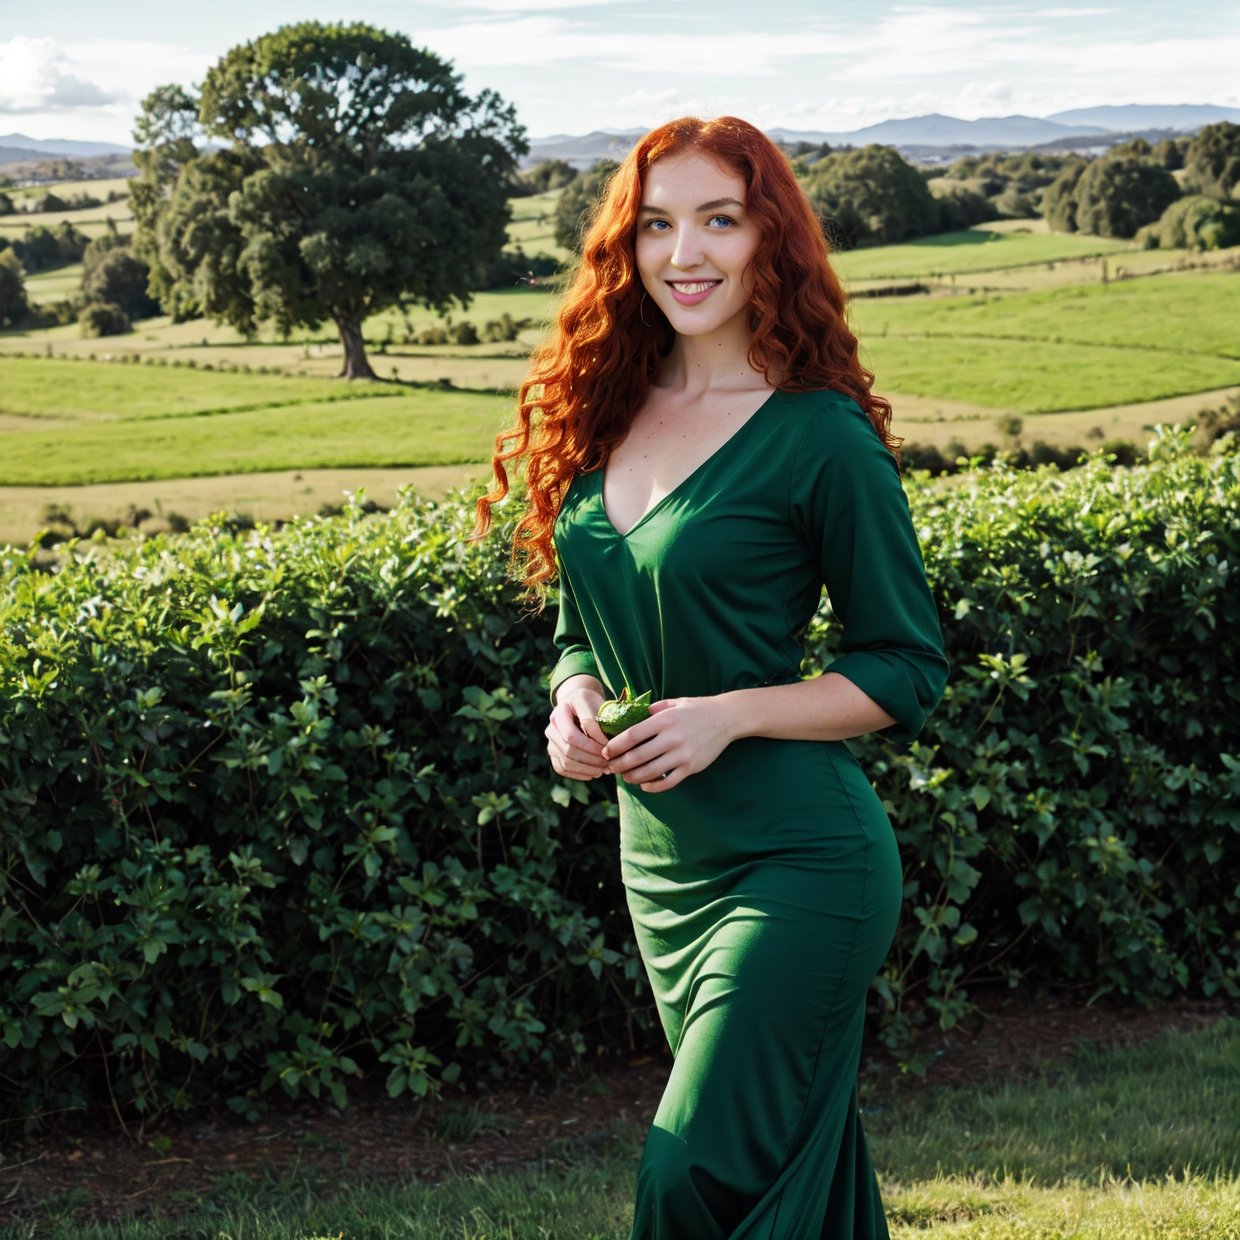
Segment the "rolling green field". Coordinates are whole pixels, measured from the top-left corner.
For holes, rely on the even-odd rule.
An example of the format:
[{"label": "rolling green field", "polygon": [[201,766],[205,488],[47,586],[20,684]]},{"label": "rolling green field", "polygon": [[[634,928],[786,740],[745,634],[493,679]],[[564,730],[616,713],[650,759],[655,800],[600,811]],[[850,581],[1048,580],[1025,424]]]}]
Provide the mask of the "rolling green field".
[{"label": "rolling green field", "polygon": [[519,244],[526,253],[532,256],[539,253],[545,253],[563,262],[570,260],[569,252],[557,244],[554,237],[554,214],[560,191],[552,191],[545,193],[511,200],[512,218],[508,231],[510,241],[514,244]]},{"label": "rolling green field", "polygon": [[126,200],[103,204],[97,207],[87,208],[56,213],[23,213],[0,217],[0,236],[7,237],[11,241],[21,238],[29,229],[40,225],[54,229],[64,220],[91,239],[108,232],[110,220],[123,232],[131,231],[132,215]]},{"label": "rolling green field", "polygon": [[32,304],[39,305],[58,300],[72,298],[80,293],[83,271],[83,263],[74,263],[66,266],[28,275],[25,281],[28,301]]},{"label": "rolling green field", "polygon": [[[88,515],[91,505],[150,507],[156,481],[162,503],[177,506],[164,492],[175,477],[220,478],[218,491],[199,483],[185,508],[196,517],[232,493],[228,478],[266,471],[298,472],[299,483],[276,491],[328,502],[338,496],[342,479],[325,473],[322,494],[313,493],[318,469],[383,470],[384,487],[396,486],[390,471],[481,470],[525,371],[528,351],[544,334],[559,300],[555,281],[483,292],[445,318],[484,326],[506,315],[521,325],[517,340],[464,346],[408,343],[444,318],[422,306],[384,311],[364,324],[373,366],[385,383],[339,383],[340,343],[329,324],[281,338],[268,329],[251,339],[216,323],[151,318],[121,338],[83,339],[77,326],[0,333],[0,488],[56,488],[55,501]],[[934,290],[928,294],[855,298],[849,311],[877,390],[894,401],[897,432],[914,442],[975,447],[1004,439],[999,426],[1012,413],[1025,418],[1024,434],[1058,444],[1080,444],[1106,436],[1146,441],[1155,422],[1187,419],[1240,389],[1240,249],[1202,256],[1173,251],[1143,251],[1113,240],[1048,233],[1042,221],[1004,221],[960,233],[836,256],[847,283],[872,286],[916,279]],[[551,228],[556,193],[514,200],[511,236],[531,253],[556,252]],[[35,302],[72,295],[81,276],[77,265],[33,277],[28,286]],[[37,522],[18,517],[29,491],[0,494],[0,539],[29,537]],[[126,206],[114,203],[66,218],[103,217]],[[40,216],[8,221],[15,228],[51,218]]]},{"label": "rolling green field", "polygon": [[910,334],[926,337],[980,337],[1088,345],[1168,354],[1161,364],[1173,369],[1176,356],[1197,356],[1240,361],[1240,277],[1236,273],[1192,272],[1012,295],[945,297],[879,298],[854,302],[851,315],[860,335],[877,347],[876,337]]},{"label": "rolling green field", "polygon": [[40,199],[50,190],[62,199],[80,194],[102,199],[106,199],[109,193],[127,193],[131,178],[123,177],[111,177],[59,182],[52,186],[43,185],[18,187],[5,191],[16,204],[21,205],[29,201]]},{"label": "rolling green field", "polygon": [[[491,440],[509,413],[509,401],[497,395],[370,384],[350,389],[320,380],[284,379],[272,376],[189,373],[174,369],[9,359],[4,364],[5,375],[14,377],[15,396],[3,398],[8,420],[0,463],[0,485],[72,485],[327,467],[426,466],[478,462],[488,459]],[[35,402],[30,384],[44,365],[55,370],[44,400]],[[99,396],[92,402],[83,397],[92,380],[99,381]],[[20,419],[29,418],[35,429],[14,432],[11,427]],[[58,418],[54,429],[39,428],[38,417]]]},{"label": "rolling green field", "polygon": [[846,283],[884,279],[939,277],[1087,258],[1133,250],[1132,242],[1108,238],[1044,232],[995,231],[985,225],[968,230],[929,237],[915,242],[833,253],[832,260]]}]

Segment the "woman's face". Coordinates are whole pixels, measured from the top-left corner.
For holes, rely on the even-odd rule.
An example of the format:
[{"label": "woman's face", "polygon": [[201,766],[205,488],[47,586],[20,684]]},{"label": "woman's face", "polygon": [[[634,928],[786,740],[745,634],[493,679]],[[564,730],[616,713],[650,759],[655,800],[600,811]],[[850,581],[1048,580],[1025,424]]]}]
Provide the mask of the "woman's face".
[{"label": "woman's face", "polygon": [[645,289],[679,335],[705,336],[738,323],[745,325],[753,286],[751,262],[762,236],[755,221],[746,214],[746,186],[743,178],[705,153],[690,148],[654,162],[648,169],[639,212],[635,248],[639,274]]}]

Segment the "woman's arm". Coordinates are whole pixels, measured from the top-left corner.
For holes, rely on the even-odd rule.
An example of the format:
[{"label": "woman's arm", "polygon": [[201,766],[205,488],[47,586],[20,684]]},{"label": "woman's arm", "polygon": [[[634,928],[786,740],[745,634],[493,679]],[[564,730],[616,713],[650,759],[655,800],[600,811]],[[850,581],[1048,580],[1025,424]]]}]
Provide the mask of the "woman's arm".
[{"label": "woman's arm", "polygon": [[683,779],[708,767],[733,740],[755,736],[793,740],[839,741],[891,726],[896,720],[846,677],[829,672],[799,683],[738,690],[707,697],[669,699],[653,703],[651,717],[607,742],[600,752],[607,769],[648,792],[666,791],[678,785]]}]

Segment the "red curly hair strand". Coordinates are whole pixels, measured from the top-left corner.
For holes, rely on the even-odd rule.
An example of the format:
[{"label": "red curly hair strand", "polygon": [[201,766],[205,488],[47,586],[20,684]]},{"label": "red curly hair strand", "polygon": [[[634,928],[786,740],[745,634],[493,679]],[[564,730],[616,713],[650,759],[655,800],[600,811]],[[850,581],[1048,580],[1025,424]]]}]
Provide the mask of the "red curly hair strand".
[{"label": "red curly hair strand", "polygon": [[528,374],[519,391],[515,425],[497,435],[493,463],[496,485],[478,501],[474,537],[482,537],[491,527],[491,507],[510,494],[508,465],[523,458],[526,510],[514,530],[514,563],[528,590],[540,600],[557,573],[552,531],[563,497],[576,474],[600,468],[628,430],[674,337],[669,322],[655,309],[648,324],[642,314],[642,285],[636,270],[635,237],[646,171],[654,161],[690,147],[708,154],[746,180],[746,211],[762,234],[752,262],[750,365],[781,391],[836,390],[851,397],[866,412],[886,446],[895,454],[900,441],[890,433],[890,402],[870,392],[874,376],[859,363],[857,339],[847,326],[844,290],[831,267],[820,225],[786,158],[762,132],[742,119],[724,117],[709,121],[685,117],[656,128],[637,143],[612,177],[584,238],[582,256],[548,338],[532,353]]}]

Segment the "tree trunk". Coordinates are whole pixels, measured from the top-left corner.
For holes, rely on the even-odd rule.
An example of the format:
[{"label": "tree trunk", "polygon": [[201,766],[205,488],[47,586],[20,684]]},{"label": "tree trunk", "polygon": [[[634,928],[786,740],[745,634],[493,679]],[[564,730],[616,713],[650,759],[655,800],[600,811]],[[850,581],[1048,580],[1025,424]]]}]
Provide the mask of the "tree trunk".
[{"label": "tree trunk", "polygon": [[344,357],[342,368],[337,377],[352,379],[373,379],[377,377],[371,367],[366,354],[364,338],[362,334],[360,320],[336,316],[335,320],[341,339]]}]

